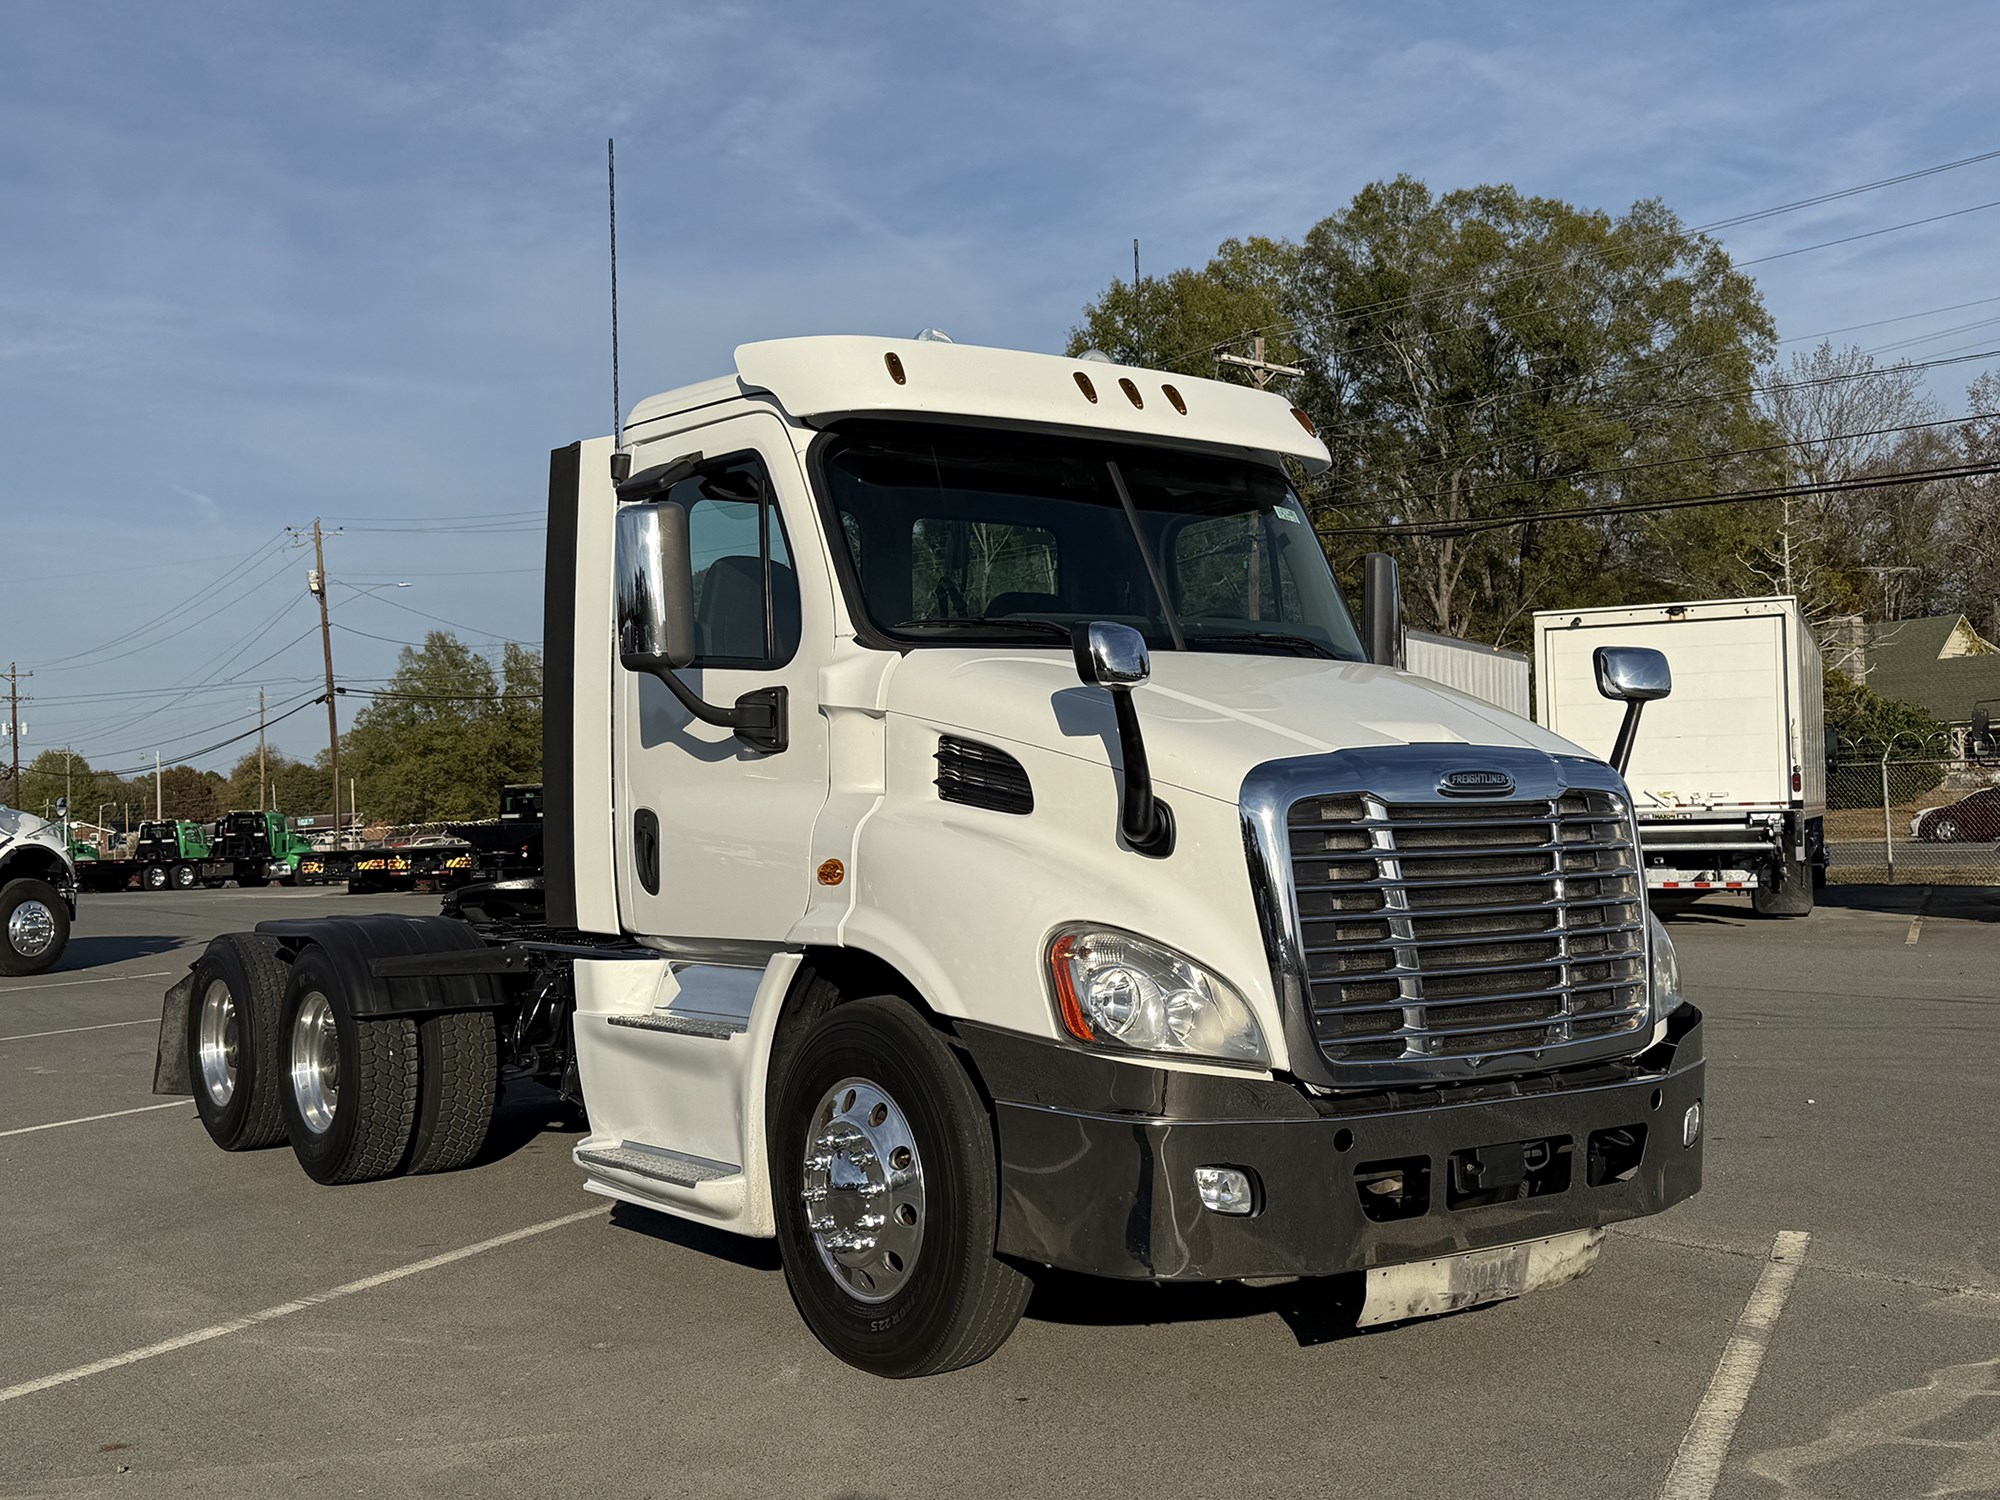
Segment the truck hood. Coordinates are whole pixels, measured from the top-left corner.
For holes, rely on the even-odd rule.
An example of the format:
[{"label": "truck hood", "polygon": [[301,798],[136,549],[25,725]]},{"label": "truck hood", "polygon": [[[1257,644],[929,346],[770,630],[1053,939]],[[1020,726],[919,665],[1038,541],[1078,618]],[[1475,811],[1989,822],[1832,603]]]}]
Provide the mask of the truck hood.
[{"label": "truck hood", "polygon": [[0,842],[17,839],[45,843],[60,850],[63,846],[59,825],[29,813],[0,805]]},{"label": "truck hood", "polygon": [[[1393,668],[1312,658],[1162,651],[1153,657],[1152,680],[1134,691],[1153,776],[1160,783],[1235,802],[1247,772],[1263,762],[1356,748],[1438,743],[1531,748],[1562,756],[1587,753],[1541,727],[1435,682]],[[1107,691],[1078,682],[1070,653],[925,648],[905,655],[889,679],[887,709],[977,738],[1030,745],[1100,763],[1116,763],[1116,727]]]}]

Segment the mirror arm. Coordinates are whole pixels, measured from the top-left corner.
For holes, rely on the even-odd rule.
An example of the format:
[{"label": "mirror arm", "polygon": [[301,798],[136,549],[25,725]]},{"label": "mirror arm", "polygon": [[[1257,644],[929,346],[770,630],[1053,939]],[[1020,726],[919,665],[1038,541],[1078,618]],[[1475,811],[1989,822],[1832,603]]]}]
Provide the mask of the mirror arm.
[{"label": "mirror arm", "polygon": [[1610,757],[1610,764],[1622,776],[1626,774],[1634,746],[1642,709],[1644,705],[1643,700],[1633,699],[1626,702],[1624,715]]},{"label": "mirror arm", "polygon": [[1130,687],[1120,685],[1106,685],[1113,702],[1123,764],[1124,780],[1119,829],[1134,851],[1150,857],[1164,857],[1172,853],[1175,841],[1172,809],[1153,795],[1149,763]]},{"label": "mirror arm", "polygon": [[746,745],[772,754],[788,749],[787,688],[779,687],[756,690],[741,696],[733,707],[720,707],[706,701],[683,680],[664,657],[627,652],[621,656],[621,665],[628,670],[650,674],[662,682],[691,716],[704,723],[732,730]]}]

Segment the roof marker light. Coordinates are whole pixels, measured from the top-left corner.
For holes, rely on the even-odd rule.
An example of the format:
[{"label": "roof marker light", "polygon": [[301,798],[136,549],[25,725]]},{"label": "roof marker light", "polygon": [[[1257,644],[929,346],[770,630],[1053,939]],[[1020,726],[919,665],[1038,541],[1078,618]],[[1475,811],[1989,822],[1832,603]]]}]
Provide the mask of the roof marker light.
[{"label": "roof marker light", "polygon": [[906,384],[906,374],[902,363],[898,355],[894,351],[885,353],[884,359],[887,370],[894,382],[899,385]]},{"label": "roof marker light", "polygon": [[1182,415],[1187,415],[1187,405],[1175,385],[1167,384],[1162,386],[1163,393],[1177,412]]},{"label": "roof marker light", "polygon": [[1135,383],[1129,378],[1120,378],[1119,385],[1122,390],[1136,409],[1143,409],[1143,401],[1139,390]]},{"label": "roof marker light", "polygon": [[1316,427],[1311,418],[1303,409],[1295,406],[1292,410],[1292,414],[1309,436],[1317,436]]},{"label": "roof marker light", "polygon": [[1079,389],[1088,401],[1095,405],[1098,399],[1093,383],[1083,371],[1076,371],[1073,376]]}]

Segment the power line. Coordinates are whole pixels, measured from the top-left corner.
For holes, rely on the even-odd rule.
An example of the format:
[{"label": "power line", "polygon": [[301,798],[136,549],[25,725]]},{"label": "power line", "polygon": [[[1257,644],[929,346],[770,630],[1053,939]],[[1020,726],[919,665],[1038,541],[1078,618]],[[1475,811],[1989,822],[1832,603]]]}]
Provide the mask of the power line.
[{"label": "power line", "polygon": [[282,532],[263,544],[219,576],[208,580],[192,594],[112,640],[39,664],[45,670],[58,667],[69,668],[64,665],[129,642],[135,636],[168,619],[229,582],[283,544],[283,537]]},{"label": "power line", "polygon": [[2000,460],[1922,469],[1894,471],[1842,480],[1771,487],[1752,491],[1719,492],[1652,501],[1590,505],[1490,517],[1430,522],[1394,522],[1381,525],[1329,528],[1319,533],[1323,536],[1358,535],[1461,536],[1515,525],[1643,514],[1724,504],[1738,504],[1838,494],[2000,474]]},{"label": "power line", "polygon": [[[267,728],[324,701],[325,695],[321,694],[290,708],[286,713],[265,721],[260,726],[192,752],[186,753],[177,758],[177,763],[188,764],[216,751],[255,736]],[[122,778],[135,776],[153,768],[142,765],[128,770],[115,770],[105,773]]]}]

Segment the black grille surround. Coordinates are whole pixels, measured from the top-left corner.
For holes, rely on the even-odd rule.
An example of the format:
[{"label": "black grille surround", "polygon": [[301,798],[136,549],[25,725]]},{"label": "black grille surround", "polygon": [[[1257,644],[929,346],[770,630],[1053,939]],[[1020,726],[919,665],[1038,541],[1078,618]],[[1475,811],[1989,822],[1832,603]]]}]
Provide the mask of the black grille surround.
[{"label": "black grille surround", "polygon": [[938,771],[935,781],[940,799],[1009,814],[1031,813],[1035,802],[1026,770],[1014,756],[995,747],[959,736],[941,735],[936,756]]},{"label": "black grille surround", "polygon": [[[1608,766],[1526,751],[1428,745],[1331,755],[1264,768],[1281,772],[1245,794],[1246,833],[1268,942],[1285,1004],[1295,1071],[1338,1087],[1381,1087],[1537,1071],[1641,1051],[1651,1038],[1645,898],[1629,801]],[[1442,778],[1455,770],[1490,766],[1509,772],[1518,789],[1512,796],[1455,796]]]}]

